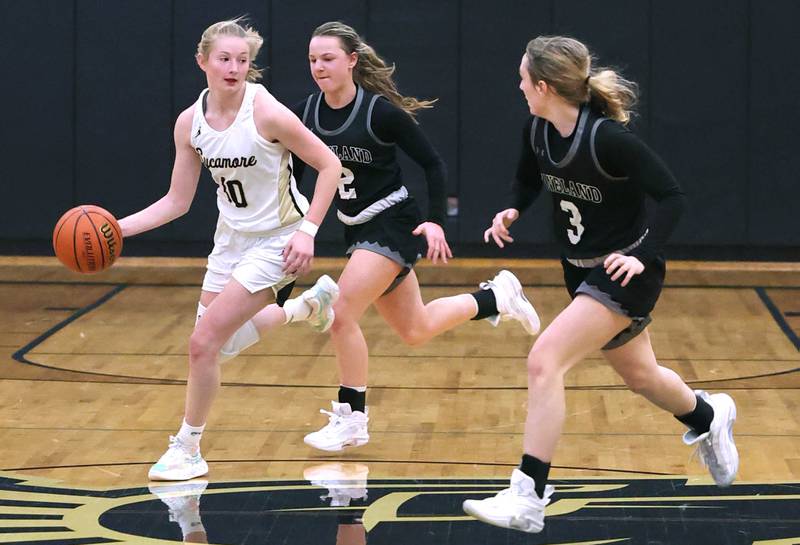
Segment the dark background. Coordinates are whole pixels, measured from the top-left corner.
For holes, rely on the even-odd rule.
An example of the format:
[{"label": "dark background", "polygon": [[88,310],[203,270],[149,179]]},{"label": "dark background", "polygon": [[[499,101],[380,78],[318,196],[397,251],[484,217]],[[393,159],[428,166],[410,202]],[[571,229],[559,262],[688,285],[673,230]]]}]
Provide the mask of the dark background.
[{"label": "dark background", "polygon": [[[642,95],[634,130],[666,160],[687,192],[689,207],[668,248],[669,257],[800,260],[796,174],[800,164],[793,133],[800,119],[796,31],[800,2],[789,0],[673,0],[669,2],[634,0],[367,1],[203,0],[0,0],[4,39],[0,49],[2,188],[6,203],[0,219],[0,254],[49,254],[52,227],[63,212],[76,204],[97,203],[122,218],[160,198],[168,188],[173,156],[172,126],[178,113],[195,101],[206,82],[193,57],[202,30],[219,20],[247,13],[266,41],[257,62],[266,69],[264,83],[283,103],[293,104],[315,90],[306,59],[309,34],[321,22],[338,19],[353,25],[383,56],[397,65],[397,81],[404,94],[440,99],[435,108],[419,115],[423,126],[449,166],[448,195],[458,198],[458,215],[448,218],[447,235],[458,256],[502,254],[480,242],[482,232],[503,204],[519,151],[520,132],[528,111],[518,85],[517,67],[528,39],[540,34],[569,34],[587,43],[603,65],[615,66],[640,84]],[[169,225],[126,241],[126,255],[207,255],[216,218],[214,187],[205,173],[190,213]],[[514,227],[515,243],[505,256],[554,257],[546,198],[542,198]],[[329,217],[318,236],[318,254],[339,255],[341,227]],[[407,186],[425,203],[425,186],[420,169],[404,159]],[[308,176],[301,187],[311,195]]]}]

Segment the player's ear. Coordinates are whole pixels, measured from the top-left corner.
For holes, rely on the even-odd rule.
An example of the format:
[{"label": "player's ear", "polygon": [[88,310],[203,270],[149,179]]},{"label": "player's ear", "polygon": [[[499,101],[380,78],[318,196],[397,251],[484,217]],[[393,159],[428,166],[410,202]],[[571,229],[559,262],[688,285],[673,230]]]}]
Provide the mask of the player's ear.
[{"label": "player's ear", "polygon": [[202,54],[198,53],[195,55],[195,59],[198,65],[201,69],[201,70],[205,71],[205,60]]}]

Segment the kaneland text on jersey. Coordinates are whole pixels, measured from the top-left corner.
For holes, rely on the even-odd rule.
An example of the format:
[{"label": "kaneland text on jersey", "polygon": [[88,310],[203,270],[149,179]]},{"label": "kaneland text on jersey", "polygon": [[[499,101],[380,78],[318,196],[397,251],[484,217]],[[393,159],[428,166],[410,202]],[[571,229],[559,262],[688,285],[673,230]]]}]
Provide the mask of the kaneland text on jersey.
[{"label": "kaneland text on jersey", "polygon": [[347,161],[368,164],[372,163],[373,159],[370,150],[361,147],[342,145],[343,146],[335,145],[329,145],[329,147],[338,158],[342,161]]},{"label": "kaneland text on jersey", "polygon": [[603,199],[602,193],[597,187],[572,181],[566,181],[562,178],[554,176],[549,174],[541,173],[542,180],[546,188],[552,193],[562,194],[593,203],[601,203]]}]

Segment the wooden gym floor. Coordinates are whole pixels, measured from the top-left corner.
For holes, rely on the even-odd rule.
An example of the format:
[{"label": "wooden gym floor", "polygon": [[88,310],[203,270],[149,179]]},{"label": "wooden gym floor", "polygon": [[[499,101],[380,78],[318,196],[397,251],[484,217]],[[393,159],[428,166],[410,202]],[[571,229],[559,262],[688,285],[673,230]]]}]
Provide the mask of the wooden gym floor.
[{"label": "wooden gym floor", "polygon": [[[567,423],[551,473],[557,488],[543,534],[529,535],[482,525],[462,515],[460,501],[502,489],[520,456],[525,406],[525,358],[532,341],[515,322],[493,328],[485,322],[470,322],[418,348],[407,348],[371,310],[362,323],[370,348],[370,443],[360,449],[328,454],[309,449],[301,438],[327,421],[319,412],[336,394],[335,363],[328,338],[301,324],[289,325],[223,367],[223,385],[203,437],[203,452],[211,467],[207,480],[179,488],[148,489],[147,468],[160,456],[181,422],[190,334],[205,260],[124,258],[110,271],[89,277],[72,274],[52,259],[3,257],[0,266],[0,543],[164,543],[185,537],[169,516],[192,499],[206,530],[186,536],[187,541],[237,543],[418,543],[652,544],[737,543],[800,544],[800,325],[800,264],[671,262],[651,331],[657,357],[695,387],[731,393],[740,412],[735,431],[741,458],[740,479],[728,490],[717,490],[680,440],[681,424],[626,390],[598,353],[568,374]],[[555,260],[455,260],[448,267],[419,266],[424,300],[469,291],[504,267],[516,272],[546,325],[568,301]],[[311,279],[325,272],[337,277],[343,260],[318,259]]]}]

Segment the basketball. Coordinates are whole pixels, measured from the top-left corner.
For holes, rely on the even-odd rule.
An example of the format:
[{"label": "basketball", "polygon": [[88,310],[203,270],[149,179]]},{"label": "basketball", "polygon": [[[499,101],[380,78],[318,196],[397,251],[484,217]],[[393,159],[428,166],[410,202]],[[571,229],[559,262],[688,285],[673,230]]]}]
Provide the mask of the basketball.
[{"label": "basketball", "polygon": [[112,265],[121,253],[123,244],[120,227],[113,215],[103,208],[92,205],[81,205],[67,211],[58,221],[53,232],[53,246],[55,254],[64,265],[74,271],[81,273],[95,273],[106,269]]}]

